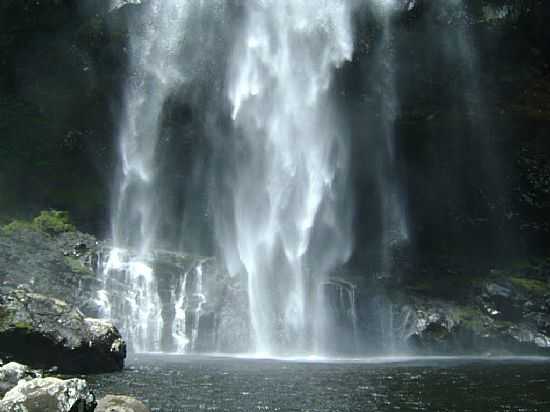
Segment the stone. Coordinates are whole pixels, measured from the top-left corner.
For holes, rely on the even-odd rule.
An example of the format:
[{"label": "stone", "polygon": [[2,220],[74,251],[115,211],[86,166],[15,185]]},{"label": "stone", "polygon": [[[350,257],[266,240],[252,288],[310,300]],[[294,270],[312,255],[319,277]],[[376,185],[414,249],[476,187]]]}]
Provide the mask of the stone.
[{"label": "stone", "polygon": [[28,366],[24,365],[14,362],[10,362],[0,368],[0,397],[4,396],[6,392],[7,392],[18,384],[19,381],[24,379],[29,380],[33,378],[40,377],[39,371],[33,371]]},{"label": "stone", "polygon": [[9,391],[0,402],[0,410],[4,412],[43,412],[47,411],[68,412],[93,412],[96,405],[94,396],[90,391],[85,380],[79,379],[75,379],[63,380],[56,378],[49,377],[47,378],[39,378],[26,381],[20,381],[18,385]]},{"label": "stone", "polygon": [[97,403],[97,407],[94,412],[150,412],[150,410],[145,404],[140,401],[128,396],[108,395],[101,399]]},{"label": "stone", "polygon": [[61,372],[76,373],[96,373],[122,370],[126,353],[126,345],[117,329],[108,321],[86,318],[79,310],[60,300],[20,289],[9,291],[6,295],[0,294],[0,356],[22,362],[36,368],[46,369],[57,366]]}]

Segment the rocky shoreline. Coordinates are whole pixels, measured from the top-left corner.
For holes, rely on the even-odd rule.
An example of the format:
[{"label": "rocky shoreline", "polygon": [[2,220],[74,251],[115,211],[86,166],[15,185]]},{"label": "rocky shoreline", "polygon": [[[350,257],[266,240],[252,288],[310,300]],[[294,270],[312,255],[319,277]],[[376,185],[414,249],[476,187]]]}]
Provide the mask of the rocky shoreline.
[{"label": "rocky shoreline", "polygon": [[94,317],[98,314],[95,301],[98,282],[92,268],[93,248],[99,244],[93,236],[77,232],[69,223],[67,215],[56,212],[46,212],[31,222],[16,221],[0,229],[0,360],[0,411],[76,411],[81,412],[104,411],[130,411],[143,412],[149,410],[142,402],[128,397],[111,395],[97,401],[85,379],[85,374],[108,373],[122,371],[126,355],[126,343],[112,322]]},{"label": "rocky shoreline", "polygon": [[27,366],[15,362],[11,362],[4,365],[0,364],[0,393],[3,397],[0,401],[0,410],[7,412],[15,411],[40,412],[47,411],[70,412],[143,412],[150,411],[142,402],[130,397],[117,395],[108,395],[97,401],[94,394],[90,390],[85,379],[77,378],[63,379],[53,376],[48,377],[49,373],[31,369]]}]

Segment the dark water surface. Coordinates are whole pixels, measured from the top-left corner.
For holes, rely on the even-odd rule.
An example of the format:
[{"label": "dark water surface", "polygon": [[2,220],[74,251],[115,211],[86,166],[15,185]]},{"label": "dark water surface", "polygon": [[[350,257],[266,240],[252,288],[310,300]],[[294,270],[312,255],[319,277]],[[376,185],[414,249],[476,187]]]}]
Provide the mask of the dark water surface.
[{"label": "dark water surface", "polygon": [[501,411],[550,411],[550,361],[532,358],[485,359],[465,358],[368,359],[362,361],[332,362],[297,360],[292,361],[156,355],[142,355],[129,359],[126,369],[120,373],[88,377],[97,396],[107,393],[129,394],[145,401],[155,411],[439,411],[478,411],[482,412]]}]

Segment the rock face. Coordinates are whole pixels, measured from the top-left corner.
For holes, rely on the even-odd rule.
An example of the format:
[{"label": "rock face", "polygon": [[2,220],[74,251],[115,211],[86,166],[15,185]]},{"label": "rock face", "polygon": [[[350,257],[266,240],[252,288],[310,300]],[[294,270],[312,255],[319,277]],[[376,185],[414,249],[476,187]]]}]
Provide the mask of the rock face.
[{"label": "rock face", "polygon": [[31,380],[29,379],[40,377],[38,372],[32,370],[27,366],[15,362],[11,362],[7,364],[0,367],[0,397],[4,396],[4,394],[17,385],[20,380],[24,379]]},{"label": "rock face", "polygon": [[442,301],[441,299],[416,296],[409,296],[409,303],[401,306],[399,314],[402,336],[415,352],[425,354],[521,354],[550,355],[550,289],[546,283],[538,280],[520,277],[498,276],[494,279],[486,280],[475,286],[469,299]]},{"label": "rock face", "polygon": [[0,353],[2,357],[14,359],[39,368],[45,368],[56,366],[63,372],[76,372],[80,373],[116,371],[122,369],[126,353],[125,344],[116,328],[106,321],[85,318],[81,312],[63,301],[20,289],[16,289],[0,295]]},{"label": "rock face", "polygon": [[93,412],[96,404],[93,394],[89,390],[85,381],[80,379],[63,380],[55,378],[40,378],[27,381],[22,381],[14,388],[10,390],[0,402],[0,410],[7,412],[43,412],[47,411],[66,412]]},{"label": "rock face", "polygon": [[125,396],[108,395],[98,401],[97,407],[94,412],[150,412],[150,409],[141,402],[133,398]]},{"label": "rock face", "polygon": [[75,231],[58,233],[53,235],[40,230],[26,228],[24,224],[0,231],[0,286],[15,288],[21,284],[38,293],[63,300],[69,304],[78,307],[86,316],[97,317],[98,312],[96,302],[97,278],[91,268],[97,255],[98,242],[93,236]]},{"label": "rock face", "polygon": [[131,251],[106,248],[100,255],[97,271],[102,287],[98,294],[104,310],[103,315],[113,319],[129,342],[129,350],[139,352],[148,351],[179,352],[237,352],[247,350],[249,341],[248,302],[247,296],[238,278],[232,278],[214,258],[210,258],[162,251],[157,251],[146,256],[138,256]]},{"label": "rock face", "polygon": [[[132,251],[120,251],[118,263],[109,262],[111,248],[90,235],[74,231],[70,231],[52,234],[29,227],[24,222],[0,231],[0,280],[3,286],[2,293],[6,293],[21,286],[27,291],[65,301],[70,307],[77,307],[86,317],[112,319],[129,341],[129,348],[134,351],[147,350],[177,352],[242,352],[247,350],[250,336],[248,317],[247,294],[238,278],[233,278],[212,258],[161,251],[157,251],[146,258],[141,258],[139,264],[151,271],[151,278],[145,282],[144,273],[131,273],[138,259]],[[106,343],[96,342],[107,353],[112,338],[108,333],[101,336],[109,336]],[[148,317],[150,322],[156,325],[144,330],[139,320]],[[89,329],[103,329],[102,324],[87,319]],[[137,300],[157,303],[145,308]],[[141,345],[149,337],[155,343]],[[144,316],[148,307],[152,312]]]}]

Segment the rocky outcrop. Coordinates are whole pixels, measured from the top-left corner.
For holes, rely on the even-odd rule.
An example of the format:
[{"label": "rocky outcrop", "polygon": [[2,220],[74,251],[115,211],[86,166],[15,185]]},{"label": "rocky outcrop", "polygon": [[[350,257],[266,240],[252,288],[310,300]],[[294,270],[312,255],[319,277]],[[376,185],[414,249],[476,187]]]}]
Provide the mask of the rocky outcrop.
[{"label": "rocky outcrop", "polygon": [[59,367],[59,371],[85,373],[116,371],[122,369],[126,352],[125,344],[116,328],[108,322],[87,318],[78,310],[63,301],[21,289],[16,289],[0,295],[0,357],[17,360],[37,368]]},{"label": "rocky outcrop", "polygon": [[402,337],[416,353],[429,354],[525,354],[550,355],[550,288],[547,283],[533,278],[495,273],[493,277],[475,284],[469,296],[457,296],[457,299],[443,300],[439,298],[415,295],[406,298],[409,302],[400,306],[399,317],[401,324]]},{"label": "rocky outcrop", "polygon": [[196,256],[164,251],[157,251],[141,257],[131,250],[114,250],[106,246],[101,253],[97,273],[102,285],[99,293],[103,308],[127,337],[131,351],[196,352],[237,352],[247,350],[249,342],[248,301],[246,293],[239,278],[230,276],[214,258]]},{"label": "rocky outcrop", "polygon": [[47,411],[68,412],[93,412],[96,404],[93,394],[89,391],[86,381],[79,379],[62,380],[57,378],[47,377],[49,378],[39,378],[28,381],[20,381],[18,385],[9,391],[0,402],[0,410],[7,412],[43,412]]},{"label": "rocky outcrop", "polygon": [[132,397],[115,395],[108,395],[101,399],[97,403],[97,407],[94,412],[150,412],[150,409],[141,402]]},{"label": "rocky outcrop", "polygon": [[27,366],[15,362],[11,362],[7,364],[0,367],[0,398],[4,396],[6,392],[7,392],[18,384],[19,381],[24,379],[29,380],[35,378],[40,377],[40,372],[33,370]]},{"label": "rocky outcrop", "polygon": [[[109,261],[112,249],[106,242],[99,241],[93,236],[72,230],[64,231],[65,226],[57,224],[63,231],[48,232],[34,222],[16,221],[0,229],[0,278],[3,294],[20,287],[30,292],[60,300],[78,309],[88,318],[110,318],[124,334],[131,350],[148,350],[210,352],[241,352],[247,349],[250,335],[246,292],[239,277],[232,277],[212,258],[162,251],[157,251],[145,257],[139,257],[132,251],[118,251],[117,257]],[[154,324],[149,330],[142,329],[140,333],[159,340],[153,346],[140,346],[143,336],[138,336],[136,326],[146,310],[155,311],[148,316]],[[136,279],[146,274],[134,272],[137,266],[150,272],[151,277],[141,283]],[[145,309],[136,299],[158,303]],[[102,328],[96,321],[95,328]]]},{"label": "rocky outcrop", "polygon": [[75,231],[71,231],[56,233],[48,233],[35,227],[34,223],[16,221],[0,230],[0,287],[15,288],[22,284],[28,289],[44,295],[60,299],[79,308],[86,316],[97,317],[98,309],[95,301],[98,282],[93,269],[96,260],[99,243],[96,238],[90,235]]}]

